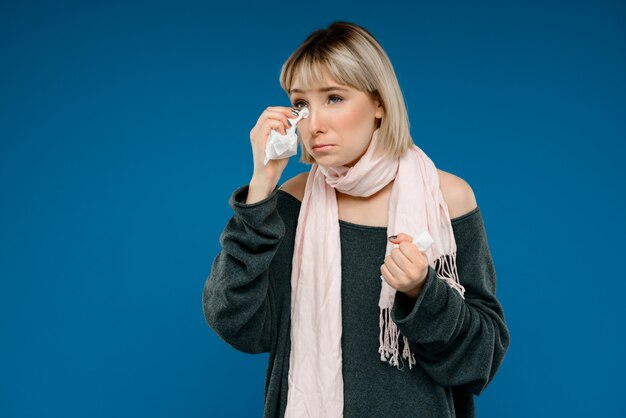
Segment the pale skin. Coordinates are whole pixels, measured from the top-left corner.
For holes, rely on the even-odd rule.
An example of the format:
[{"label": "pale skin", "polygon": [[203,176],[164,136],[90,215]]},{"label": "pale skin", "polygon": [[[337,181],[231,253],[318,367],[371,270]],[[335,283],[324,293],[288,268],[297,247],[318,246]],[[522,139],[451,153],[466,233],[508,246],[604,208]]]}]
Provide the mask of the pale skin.
[{"label": "pale skin", "polygon": [[[323,68],[324,81],[308,90],[300,88],[296,79],[289,98],[296,109],[306,106],[311,115],[299,122],[298,131],[306,149],[320,166],[354,166],[366,151],[373,133],[385,113],[381,104],[365,93],[348,86],[337,83]],[[268,107],[261,116],[251,132],[251,139],[255,160],[255,171],[249,187],[247,204],[266,198],[274,188],[288,160],[271,160],[266,167],[262,163],[265,142],[271,128],[277,129],[284,134],[284,129],[289,126],[287,119],[293,117],[289,107]],[[398,230],[396,239],[389,240],[397,245],[385,259],[381,269],[381,275],[390,286],[414,299],[418,297],[428,274],[428,259],[412,242],[412,237]],[[377,226],[387,226],[388,201],[393,181],[376,193],[367,197],[355,197],[336,191],[339,219],[358,224]],[[442,193],[452,219],[473,210],[477,205],[472,189],[463,179],[438,169]],[[309,172],[304,172],[286,181],[280,188],[301,201]],[[320,144],[332,144],[324,150],[313,149]]]}]

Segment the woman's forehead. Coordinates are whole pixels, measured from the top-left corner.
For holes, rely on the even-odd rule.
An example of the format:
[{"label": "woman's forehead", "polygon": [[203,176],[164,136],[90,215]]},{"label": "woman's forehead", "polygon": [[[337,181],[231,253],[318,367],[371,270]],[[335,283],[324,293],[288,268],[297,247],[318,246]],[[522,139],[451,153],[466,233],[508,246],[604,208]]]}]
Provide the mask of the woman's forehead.
[{"label": "woman's forehead", "polygon": [[291,88],[291,93],[294,90],[306,91],[332,86],[341,86],[345,88],[350,88],[350,87],[336,80],[330,73],[326,67],[321,65],[316,67],[311,68],[312,71],[308,71],[301,68],[295,73],[293,82]]}]

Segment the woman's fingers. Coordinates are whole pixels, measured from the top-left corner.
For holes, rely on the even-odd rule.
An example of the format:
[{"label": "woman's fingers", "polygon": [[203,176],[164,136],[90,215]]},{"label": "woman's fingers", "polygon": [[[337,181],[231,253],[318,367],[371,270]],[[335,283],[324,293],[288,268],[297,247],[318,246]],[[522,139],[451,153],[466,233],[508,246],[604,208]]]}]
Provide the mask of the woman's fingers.
[{"label": "woman's fingers", "polygon": [[385,264],[392,275],[398,279],[404,277],[405,273],[406,265],[410,263],[406,258],[398,249],[394,249],[391,254],[385,257]]},{"label": "woman's fingers", "polygon": [[283,135],[287,134],[285,130],[291,127],[288,119],[295,117],[292,112],[292,108],[286,107],[268,107],[263,112],[258,119],[255,127],[251,130],[250,137],[251,141],[261,143],[268,137],[271,130],[274,129]]},{"label": "woman's fingers", "polygon": [[284,135],[286,130],[290,127],[290,123],[288,122],[288,118],[293,118],[293,115],[290,116],[284,112],[272,111],[268,111],[264,113],[265,121],[275,121],[280,122],[280,125],[275,125],[277,124],[272,123],[272,128],[276,129]]},{"label": "woman's fingers", "polygon": [[385,280],[393,287],[402,291],[413,288],[421,282],[424,271],[428,269],[428,260],[426,254],[420,250],[412,241],[412,237],[407,234],[400,233],[396,236],[388,239],[399,247],[393,249],[389,255],[385,257],[384,263],[381,267],[381,272]]}]

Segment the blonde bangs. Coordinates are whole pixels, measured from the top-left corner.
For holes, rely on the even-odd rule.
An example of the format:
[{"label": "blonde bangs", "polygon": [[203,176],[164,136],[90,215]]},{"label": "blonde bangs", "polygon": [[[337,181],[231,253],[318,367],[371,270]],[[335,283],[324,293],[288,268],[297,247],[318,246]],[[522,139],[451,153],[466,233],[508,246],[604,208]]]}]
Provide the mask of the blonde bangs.
[{"label": "blonde bangs", "polygon": [[331,50],[322,55],[318,50],[315,55],[310,51],[303,51],[298,59],[292,56],[290,60],[283,66],[280,83],[284,91],[290,92],[296,82],[299,84],[298,88],[306,90],[311,89],[313,85],[320,84],[323,80],[323,73],[322,69],[327,69],[334,81],[339,84],[348,86],[363,92],[371,94],[375,92],[373,85],[369,80],[370,78],[352,54],[347,54],[340,50]]}]

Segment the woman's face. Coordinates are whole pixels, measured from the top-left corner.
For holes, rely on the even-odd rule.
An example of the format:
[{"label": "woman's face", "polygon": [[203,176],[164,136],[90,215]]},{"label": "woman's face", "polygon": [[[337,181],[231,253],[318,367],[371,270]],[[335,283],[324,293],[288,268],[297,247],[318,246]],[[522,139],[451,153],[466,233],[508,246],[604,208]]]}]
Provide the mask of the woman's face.
[{"label": "woman's face", "polygon": [[[378,101],[374,101],[366,94],[351,87],[337,83],[324,67],[323,72],[324,78],[321,84],[311,86],[311,90],[302,91],[297,78],[290,93],[290,99],[294,108],[299,109],[307,107],[309,111],[309,117],[300,120],[297,129],[306,149],[320,166],[354,166],[366,151],[368,147],[374,131],[383,115],[383,110]],[[316,148],[321,145],[328,145],[322,148]]]}]

